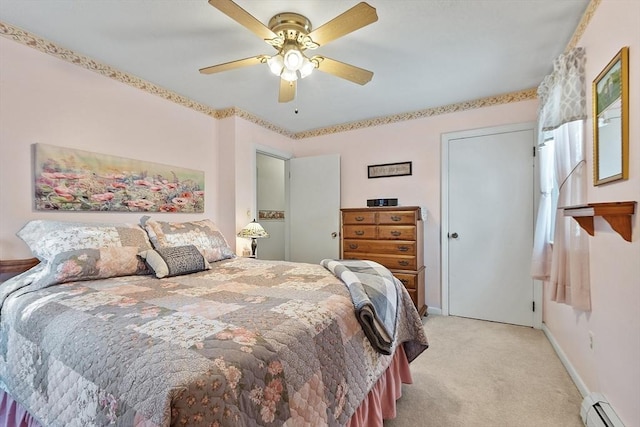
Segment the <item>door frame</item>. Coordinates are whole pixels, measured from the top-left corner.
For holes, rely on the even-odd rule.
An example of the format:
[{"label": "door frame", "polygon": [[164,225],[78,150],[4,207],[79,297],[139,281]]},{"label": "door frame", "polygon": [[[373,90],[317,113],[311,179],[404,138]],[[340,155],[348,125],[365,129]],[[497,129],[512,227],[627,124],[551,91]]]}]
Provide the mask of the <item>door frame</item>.
[{"label": "door frame", "polygon": [[[441,134],[441,219],[440,238],[441,260],[441,315],[449,316],[449,240],[448,235],[449,223],[448,219],[449,211],[449,144],[451,140],[484,136],[502,133],[508,133],[527,130],[533,130],[536,136],[537,128],[535,122],[527,122],[523,123],[512,124],[445,133]],[[538,281],[533,282],[533,297],[536,309],[533,316],[533,327],[539,330],[542,326],[542,284]],[[534,219],[537,212],[540,192],[536,161],[534,162]],[[532,150],[536,145],[536,141],[533,141]]]},{"label": "door frame", "polygon": [[[253,193],[253,204],[252,209],[256,220],[258,216],[257,205],[258,192],[257,179],[257,155],[260,154],[265,155],[283,160],[285,163],[285,177],[288,177],[289,173],[289,165],[288,160],[294,157],[293,153],[284,151],[264,145],[254,143],[252,147],[253,151],[251,173],[252,173]],[[284,246],[285,260],[289,260],[290,255],[289,242],[290,237],[289,226],[289,180],[285,178],[285,186],[284,190],[285,194],[285,225]]]}]

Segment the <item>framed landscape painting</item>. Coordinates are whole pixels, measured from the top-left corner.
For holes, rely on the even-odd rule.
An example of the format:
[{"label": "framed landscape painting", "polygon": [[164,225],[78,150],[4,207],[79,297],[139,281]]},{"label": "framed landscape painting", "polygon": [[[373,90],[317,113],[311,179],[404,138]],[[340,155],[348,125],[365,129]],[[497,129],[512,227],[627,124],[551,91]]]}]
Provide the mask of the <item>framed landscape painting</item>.
[{"label": "framed landscape painting", "polygon": [[139,212],[165,212],[198,213],[204,212],[204,172],[181,167],[173,166],[74,149],[42,144],[34,144],[34,198],[36,210]]}]

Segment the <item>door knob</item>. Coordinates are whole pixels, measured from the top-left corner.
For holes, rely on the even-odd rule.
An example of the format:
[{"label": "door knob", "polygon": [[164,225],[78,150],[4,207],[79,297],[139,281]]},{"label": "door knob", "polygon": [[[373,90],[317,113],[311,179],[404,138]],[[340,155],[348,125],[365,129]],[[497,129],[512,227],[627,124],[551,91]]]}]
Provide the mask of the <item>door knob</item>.
[{"label": "door knob", "polygon": [[331,235],[331,237],[335,239],[338,235],[337,232],[332,232]]},{"label": "door knob", "polygon": [[458,233],[454,232],[455,233],[451,233],[449,236],[450,238],[457,239],[459,237]]}]

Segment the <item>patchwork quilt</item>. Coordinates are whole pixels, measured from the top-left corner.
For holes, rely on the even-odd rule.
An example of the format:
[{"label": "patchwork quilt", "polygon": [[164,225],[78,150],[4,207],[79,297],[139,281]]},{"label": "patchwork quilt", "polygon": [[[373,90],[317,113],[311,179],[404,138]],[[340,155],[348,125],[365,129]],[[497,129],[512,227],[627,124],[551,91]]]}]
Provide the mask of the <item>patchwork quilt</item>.
[{"label": "patchwork quilt", "polygon": [[[238,258],[212,263],[212,269],[193,274],[158,279],[153,276],[129,276],[54,285],[41,289],[29,289],[29,273],[4,283],[12,288],[0,307],[0,385],[44,425],[65,426],[117,425],[122,426],[243,426],[344,425],[393,358],[379,353],[371,345],[355,316],[353,303],[345,285],[320,265]],[[399,286],[395,337],[390,350],[402,344],[410,361],[419,355],[428,345],[420,318],[403,286]]]}]

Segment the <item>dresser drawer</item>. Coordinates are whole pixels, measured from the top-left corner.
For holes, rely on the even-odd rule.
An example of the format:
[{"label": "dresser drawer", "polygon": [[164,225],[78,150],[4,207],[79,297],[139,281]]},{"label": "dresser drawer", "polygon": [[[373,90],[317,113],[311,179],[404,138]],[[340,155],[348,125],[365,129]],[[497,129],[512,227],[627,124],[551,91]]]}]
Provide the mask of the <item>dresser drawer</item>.
[{"label": "dresser drawer", "polygon": [[343,251],[363,253],[389,254],[396,255],[416,255],[416,241],[370,240],[366,240],[344,239],[343,244]]},{"label": "dresser drawer", "polygon": [[344,239],[375,239],[377,234],[377,226],[373,225],[344,225],[343,227]]},{"label": "dresser drawer", "polygon": [[376,212],[343,212],[343,224],[376,224]]},{"label": "dresser drawer", "polygon": [[381,255],[375,254],[361,254],[351,253],[358,256],[353,258],[363,259],[367,259],[381,264],[391,270],[395,269],[398,270],[417,270],[417,264],[416,257],[408,256]]},{"label": "dresser drawer", "polygon": [[417,280],[417,275],[413,274],[397,273],[393,273],[396,278],[402,282],[405,287],[409,290],[414,290],[418,287],[416,286]]},{"label": "dresser drawer", "polygon": [[416,220],[416,213],[412,211],[385,211],[383,212],[378,212],[378,224],[415,224]]},{"label": "dresser drawer", "polygon": [[378,228],[378,239],[412,240],[416,240],[416,227],[413,225],[379,225]]}]

